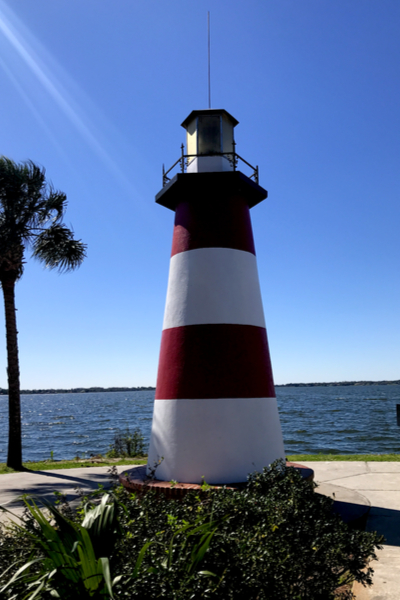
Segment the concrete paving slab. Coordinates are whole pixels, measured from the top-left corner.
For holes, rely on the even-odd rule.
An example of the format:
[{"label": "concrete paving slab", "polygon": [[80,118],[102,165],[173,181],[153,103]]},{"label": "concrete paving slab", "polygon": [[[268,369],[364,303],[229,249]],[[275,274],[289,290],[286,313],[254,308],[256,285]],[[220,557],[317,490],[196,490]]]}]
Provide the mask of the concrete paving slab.
[{"label": "concrete paving slab", "polygon": [[376,507],[390,509],[396,511],[400,511],[400,487],[399,491],[395,490],[363,490],[361,493],[366,496],[367,496],[371,504],[371,506]]},{"label": "concrete paving slab", "polygon": [[399,600],[400,596],[400,548],[391,546],[384,546],[383,550],[377,552],[378,557],[378,561],[374,561],[371,565],[374,570],[373,579],[373,585],[365,589],[362,585],[355,583],[353,587],[353,592],[356,596],[356,600]]},{"label": "concrete paving slab", "polygon": [[353,490],[330,483],[323,482],[318,484],[318,486],[315,490],[315,492],[330,497],[334,500],[356,504],[361,504],[370,507],[370,502],[366,497],[359,493]]},{"label": "concrete paving slab", "polygon": [[329,481],[341,486],[348,487],[352,489],[366,492],[367,490],[376,491],[380,490],[383,491],[396,491],[400,490],[400,473],[395,473],[391,472],[387,473],[381,472],[376,472],[372,473],[366,473],[344,478],[339,478]]},{"label": "concrete paving slab", "polygon": [[366,462],[358,461],[340,461],[336,462],[330,461],[300,461],[303,465],[314,470],[315,476],[315,480],[320,482],[331,481],[341,478],[354,476],[368,472],[368,466]]},{"label": "concrete paving slab", "polygon": [[370,502],[365,496],[355,491],[329,483],[320,483],[314,492],[330,497],[334,502],[333,511],[341,516],[342,520],[346,523],[350,523],[354,526],[361,527],[365,525],[367,515],[370,509]]},{"label": "concrete paving slab", "polygon": [[387,473],[391,472],[396,473],[400,473],[400,462],[367,462],[367,465],[369,472],[383,472]]}]

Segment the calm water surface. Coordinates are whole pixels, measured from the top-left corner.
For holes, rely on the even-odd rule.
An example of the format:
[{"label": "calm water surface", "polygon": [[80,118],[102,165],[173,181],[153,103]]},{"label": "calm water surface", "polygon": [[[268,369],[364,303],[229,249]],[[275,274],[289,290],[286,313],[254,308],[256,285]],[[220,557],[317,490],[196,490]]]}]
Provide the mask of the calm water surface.
[{"label": "calm water surface", "polygon": [[[400,429],[396,421],[396,404],[400,402],[400,385],[387,386],[365,386],[277,388],[277,395],[286,453],[389,453],[400,452]],[[52,450],[56,459],[70,459],[78,455],[82,457],[106,452],[118,430],[140,428],[147,443],[150,435],[154,391],[131,392],[28,395],[22,396],[23,460],[37,460],[49,458]],[[0,396],[0,463],[6,460],[8,429],[8,398]]]}]

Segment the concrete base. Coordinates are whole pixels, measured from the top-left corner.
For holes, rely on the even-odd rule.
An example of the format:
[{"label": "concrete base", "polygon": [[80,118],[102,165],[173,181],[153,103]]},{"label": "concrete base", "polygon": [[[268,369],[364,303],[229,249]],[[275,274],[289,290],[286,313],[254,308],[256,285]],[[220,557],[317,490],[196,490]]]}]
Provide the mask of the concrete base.
[{"label": "concrete base", "polygon": [[[146,474],[146,467],[142,466],[126,471],[122,471],[119,477],[120,483],[129,491],[143,493],[147,491],[152,490],[164,495],[168,499],[181,500],[190,491],[197,491],[200,495],[202,492],[201,485],[190,483],[170,483],[172,482],[148,478]],[[295,463],[287,462],[287,466],[295,467],[307,481],[312,481],[314,477],[314,472],[311,468]],[[241,483],[233,483],[213,485],[213,488],[220,488],[224,486],[233,489],[239,489],[245,486],[246,482]]]},{"label": "concrete base", "polygon": [[[361,494],[353,490],[327,483],[320,483],[315,491],[320,494],[331,497],[334,501],[333,512],[339,514],[343,521],[352,527],[364,530],[371,506],[369,500]],[[147,477],[145,465],[126,471],[122,471],[119,477],[120,482],[128,491],[142,493],[151,490],[164,495],[168,499],[181,500],[190,491],[196,491],[201,494],[201,485],[190,483],[173,483]],[[287,466],[295,467],[307,481],[314,481],[314,470],[301,464],[287,462]],[[216,488],[225,486],[231,489],[240,489],[247,484],[244,482],[212,485]]]},{"label": "concrete base", "polygon": [[371,505],[368,499],[361,494],[353,490],[327,483],[320,483],[315,492],[334,499],[333,512],[340,515],[343,521],[353,528],[365,530],[365,528]]}]

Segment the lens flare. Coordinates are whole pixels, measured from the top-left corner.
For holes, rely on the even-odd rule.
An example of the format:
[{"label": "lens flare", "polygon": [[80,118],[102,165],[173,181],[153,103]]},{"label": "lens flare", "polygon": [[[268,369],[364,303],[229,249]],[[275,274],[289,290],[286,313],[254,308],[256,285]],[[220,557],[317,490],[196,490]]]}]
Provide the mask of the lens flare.
[{"label": "lens flare", "polygon": [[[75,100],[70,90],[75,91],[75,97],[84,97],[83,92],[78,87],[49,54],[43,46],[17,17],[4,1],[0,0],[0,34],[8,44],[7,60],[15,65],[19,63],[18,68],[11,68],[7,63],[4,57],[0,60],[0,65],[22,98],[58,149],[61,149],[45,118],[35,106],[31,99],[31,89],[28,94],[24,88],[21,61],[25,66],[84,141],[112,173],[123,187],[131,192],[135,191],[131,182],[105,148],[107,142],[100,143],[98,132],[100,129],[93,124],[81,105]],[[62,74],[63,79],[67,82],[67,87],[61,83],[55,72]],[[90,106],[90,113],[95,114],[99,112],[96,107]],[[110,124],[101,127],[102,132],[106,129],[110,129]],[[94,104],[86,98],[84,104]],[[18,69],[22,75],[18,77]]]}]

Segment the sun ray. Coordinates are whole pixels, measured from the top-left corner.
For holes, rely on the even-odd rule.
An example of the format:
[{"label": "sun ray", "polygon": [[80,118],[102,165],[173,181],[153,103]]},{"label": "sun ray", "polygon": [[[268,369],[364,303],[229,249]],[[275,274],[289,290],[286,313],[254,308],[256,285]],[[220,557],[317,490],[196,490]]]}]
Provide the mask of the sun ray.
[{"label": "sun ray", "polygon": [[[60,66],[52,69],[51,63],[55,63],[54,59],[46,56],[47,53],[45,49],[27,28],[16,16],[4,0],[0,0],[0,31],[16,54],[28,68],[41,86],[59,109],[73,126],[80,136],[97,156],[109,169],[123,187],[131,192],[137,192],[132,183],[120,168],[116,162],[105,148],[105,144],[100,142],[96,129],[88,116],[73,98],[68,90],[55,75],[55,71],[62,73]],[[0,64],[30,109],[46,131],[53,143],[58,145],[50,131],[45,119],[41,116],[11,70],[3,59]],[[68,87],[78,89],[76,84],[68,75],[69,83]],[[79,90],[80,95],[84,94]]]},{"label": "sun ray", "polygon": [[0,66],[8,77],[35,118],[59,152],[67,162],[70,162],[67,154],[46,122],[22,86],[4,60],[0,56]]}]

